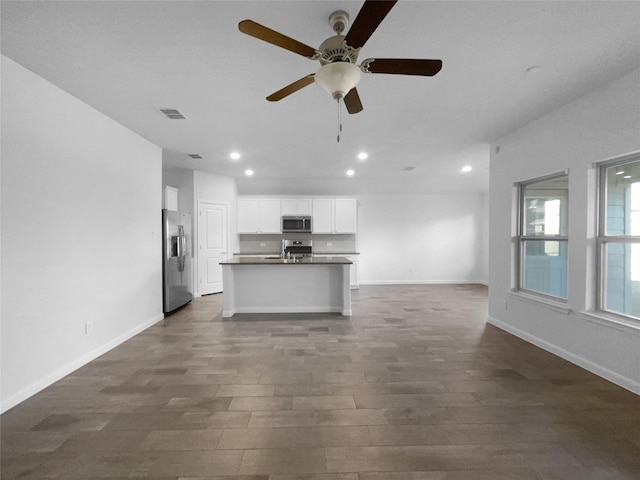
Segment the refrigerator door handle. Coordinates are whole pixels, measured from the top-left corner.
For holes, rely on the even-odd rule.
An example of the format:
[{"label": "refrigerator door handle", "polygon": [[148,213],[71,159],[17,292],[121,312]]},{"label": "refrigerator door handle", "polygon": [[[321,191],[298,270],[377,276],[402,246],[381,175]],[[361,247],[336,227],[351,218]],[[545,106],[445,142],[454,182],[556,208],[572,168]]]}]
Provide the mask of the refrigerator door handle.
[{"label": "refrigerator door handle", "polygon": [[179,224],[178,229],[178,239],[177,252],[178,260],[179,272],[183,272],[184,268],[186,252],[186,239],[183,226]]},{"label": "refrigerator door handle", "polygon": [[176,254],[178,258],[183,256],[183,244],[184,234],[183,227],[182,225],[178,225],[178,233],[177,246],[177,250]]}]

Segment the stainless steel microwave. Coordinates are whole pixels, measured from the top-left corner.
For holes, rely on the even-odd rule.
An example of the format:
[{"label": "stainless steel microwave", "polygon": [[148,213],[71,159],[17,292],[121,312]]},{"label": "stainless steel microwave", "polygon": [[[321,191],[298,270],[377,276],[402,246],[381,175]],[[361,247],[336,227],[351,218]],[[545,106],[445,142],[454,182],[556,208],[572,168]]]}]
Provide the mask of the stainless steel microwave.
[{"label": "stainless steel microwave", "polygon": [[282,216],[282,232],[285,233],[295,232],[302,233],[312,233],[312,216]]}]

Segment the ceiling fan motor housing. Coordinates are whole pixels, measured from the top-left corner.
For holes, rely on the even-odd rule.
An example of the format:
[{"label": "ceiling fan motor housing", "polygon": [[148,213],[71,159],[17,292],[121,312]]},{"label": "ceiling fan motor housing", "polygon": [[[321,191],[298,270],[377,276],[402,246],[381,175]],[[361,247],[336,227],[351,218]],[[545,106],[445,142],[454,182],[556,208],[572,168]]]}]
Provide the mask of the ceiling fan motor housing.
[{"label": "ceiling fan motor housing", "polygon": [[341,35],[336,35],[325,40],[318,49],[321,55],[318,59],[322,65],[337,62],[346,62],[356,64],[360,50],[348,46],[345,42],[345,37]]}]

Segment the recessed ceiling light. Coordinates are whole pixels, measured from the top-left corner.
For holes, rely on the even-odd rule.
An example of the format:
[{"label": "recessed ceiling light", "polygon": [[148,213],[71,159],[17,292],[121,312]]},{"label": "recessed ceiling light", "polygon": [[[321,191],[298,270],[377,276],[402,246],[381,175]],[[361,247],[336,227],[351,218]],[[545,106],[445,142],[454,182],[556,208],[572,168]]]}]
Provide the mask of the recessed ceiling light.
[{"label": "recessed ceiling light", "polygon": [[346,175],[351,176],[353,176],[355,173],[355,171],[351,169],[350,169],[346,171]]},{"label": "recessed ceiling light", "polygon": [[231,152],[229,156],[231,159],[236,160],[240,159],[241,156],[240,153],[233,151],[235,152]]},{"label": "recessed ceiling light", "polygon": [[252,176],[254,173],[254,171],[250,169],[246,169],[244,173],[248,176]]},{"label": "recessed ceiling light", "polygon": [[366,160],[368,158],[368,154],[365,152],[360,152],[357,157],[360,160]]},{"label": "recessed ceiling light", "polygon": [[462,167],[461,172],[462,172],[466,173],[471,171],[472,169],[473,168],[469,165],[465,165],[467,166]]},{"label": "recessed ceiling light", "polygon": [[624,170],[620,170],[622,171],[618,171],[614,174],[618,175],[621,175],[625,173]]},{"label": "recessed ceiling light", "polygon": [[633,177],[630,175],[624,175],[623,178],[625,179],[629,179]]}]

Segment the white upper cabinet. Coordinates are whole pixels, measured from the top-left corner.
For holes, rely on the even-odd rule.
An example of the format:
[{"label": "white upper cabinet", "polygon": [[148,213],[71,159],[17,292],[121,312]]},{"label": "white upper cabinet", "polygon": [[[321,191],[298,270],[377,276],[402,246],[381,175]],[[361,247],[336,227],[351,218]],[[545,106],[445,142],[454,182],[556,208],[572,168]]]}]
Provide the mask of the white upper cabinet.
[{"label": "white upper cabinet", "polygon": [[259,227],[258,200],[256,199],[239,199],[237,207],[238,214],[237,223],[238,233],[258,233]]},{"label": "white upper cabinet", "polygon": [[313,199],[312,228],[313,233],[334,233],[334,219],[335,201],[332,199]]},{"label": "white upper cabinet", "polygon": [[313,199],[313,233],[340,234],[348,234],[357,232],[357,201],[354,199]]},{"label": "white upper cabinet", "polygon": [[244,198],[238,200],[238,233],[281,233],[281,222],[280,199],[275,199]]},{"label": "white upper cabinet", "polygon": [[294,199],[281,199],[281,215],[312,215],[312,199]]},{"label": "white upper cabinet", "polygon": [[260,233],[281,233],[281,205],[279,199],[260,199],[258,204],[259,208],[260,228]]},{"label": "white upper cabinet", "polygon": [[357,201],[354,199],[335,199],[335,211],[334,215],[335,221],[335,233],[357,233]]},{"label": "white upper cabinet", "polygon": [[237,204],[238,216],[237,222],[239,234],[281,234],[282,215],[312,215],[312,232],[318,234],[357,234],[357,199],[335,198],[317,198],[313,199],[295,198],[288,198],[284,199],[276,198],[240,197]]},{"label": "white upper cabinet", "polygon": [[164,208],[168,210],[174,211],[178,211],[178,203],[179,189],[169,186],[165,186],[165,195]]}]

